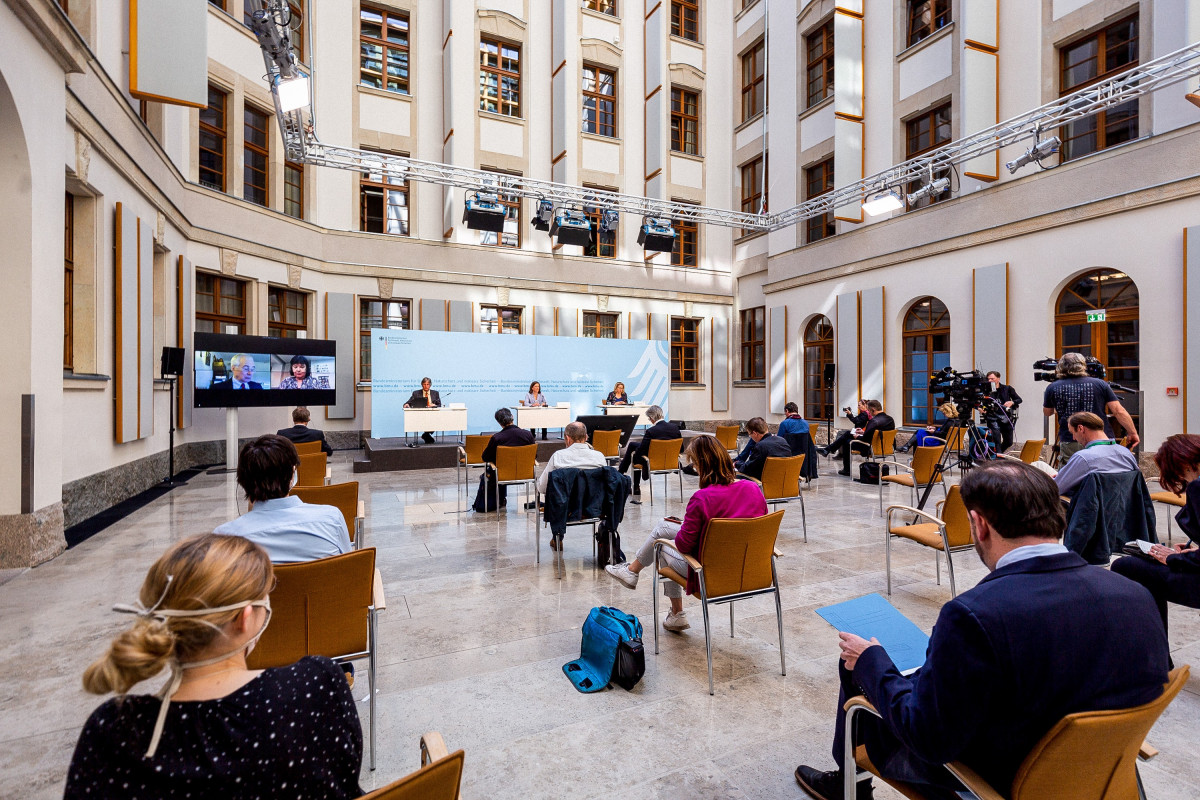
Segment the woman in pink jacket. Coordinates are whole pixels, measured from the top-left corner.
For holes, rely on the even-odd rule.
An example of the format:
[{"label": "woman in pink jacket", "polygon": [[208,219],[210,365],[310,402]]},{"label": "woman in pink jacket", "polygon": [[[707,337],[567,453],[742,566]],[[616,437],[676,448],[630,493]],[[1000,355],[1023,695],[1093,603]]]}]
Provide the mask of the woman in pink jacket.
[{"label": "woman in pink jacket", "polygon": [[[640,571],[654,560],[654,542],[660,538],[674,539],[678,553],[699,557],[707,522],[712,518],[750,518],[766,515],[767,507],[761,488],[753,481],[736,481],[733,464],[726,450],[713,436],[696,436],[690,443],[687,454],[699,477],[700,489],[689,499],[683,521],[668,517],[658,523],[631,563],[606,566],[606,571],[629,589],[636,588]],[[681,587],[673,582],[665,582],[663,591],[670,601],[671,609],[662,626],[667,630],[681,631],[690,627],[683,608]],[[682,557],[665,547],[660,554],[660,564],[688,576],[687,592],[694,595],[699,591],[699,580]]]}]

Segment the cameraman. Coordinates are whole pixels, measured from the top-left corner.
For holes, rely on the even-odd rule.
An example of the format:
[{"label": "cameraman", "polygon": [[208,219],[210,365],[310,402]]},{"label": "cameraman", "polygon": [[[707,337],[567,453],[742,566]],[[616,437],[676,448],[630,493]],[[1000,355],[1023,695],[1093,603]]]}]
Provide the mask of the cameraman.
[{"label": "cameraman", "polygon": [[998,454],[1008,450],[1013,445],[1013,415],[1023,400],[1012,387],[1001,383],[1001,374],[994,370],[987,373],[989,388],[988,393],[1004,410],[1002,415],[997,409],[986,415],[988,426],[992,433],[993,441],[996,445]]},{"label": "cameraman", "polygon": [[1133,449],[1140,441],[1131,417],[1118,400],[1112,389],[1105,380],[1088,376],[1086,358],[1079,353],[1071,352],[1063,355],[1056,367],[1056,380],[1047,387],[1044,394],[1043,409],[1045,416],[1057,415],[1059,431],[1059,453],[1060,463],[1064,463],[1084,445],[1075,441],[1069,429],[1068,421],[1072,414],[1082,411],[1092,412],[1104,420],[1105,434],[1110,438],[1114,435],[1106,416],[1111,414],[1126,431],[1128,448]]}]

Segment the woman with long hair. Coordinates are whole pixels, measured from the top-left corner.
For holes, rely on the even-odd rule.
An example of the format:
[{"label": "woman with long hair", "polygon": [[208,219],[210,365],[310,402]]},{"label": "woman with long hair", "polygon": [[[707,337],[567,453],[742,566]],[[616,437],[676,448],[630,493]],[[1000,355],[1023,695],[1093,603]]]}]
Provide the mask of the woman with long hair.
[{"label": "woman with long hair", "polygon": [[[526,407],[545,407],[549,405],[541,390],[540,383],[534,380],[530,385],[528,392],[525,398],[520,401],[520,405]],[[542,427],[542,439],[547,440],[547,429]]]},{"label": "woman with long hair", "polygon": [[[687,455],[699,478],[700,487],[690,498],[682,521],[669,518],[660,521],[632,561],[626,564],[605,566],[606,571],[629,589],[635,589],[641,570],[654,561],[654,542],[660,538],[674,539],[679,554],[699,556],[708,520],[719,518],[750,518],[766,515],[767,507],[762,490],[755,482],[736,480],[732,461],[715,436],[701,435],[693,438],[687,449]],[[673,582],[665,582],[664,594],[669,598],[671,609],[663,623],[665,630],[682,631],[690,627],[683,609],[682,588]],[[660,553],[660,564],[688,577],[687,594],[696,594],[699,590],[698,578],[681,556],[665,547]]]},{"label": "woman with long hair", "polygon": [[613,390],[608,394],[603,405],[627,405],[629,402],[623,382],[617,381]]},{"label": "woman with long hair", "polygon": [[[82,730],[70,766],[64,797],[219,797],[225,799],[280,795],[313,798],[358,798],[363,734],[344,671],[328,658],[308,657],[284,669],[248,670],[245,659],[268,625],[274,576],[268,555],[261,547],[241,537],[206,534],[177,543],[155,562],[144,580],[137,604],[114,606],[114,610],[134,614],[134,623],[114,638],[107,653],[84,671],[83,685],[90,694],[117,694],[94,711]],[[158,695],[129,695],[134,686],[167,670],[170,675]]]}]

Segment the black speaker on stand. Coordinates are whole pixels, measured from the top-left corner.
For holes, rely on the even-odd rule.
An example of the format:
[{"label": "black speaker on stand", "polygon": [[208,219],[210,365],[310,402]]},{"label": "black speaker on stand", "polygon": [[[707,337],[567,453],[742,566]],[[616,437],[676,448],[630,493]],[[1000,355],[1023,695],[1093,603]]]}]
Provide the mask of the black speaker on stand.
[{"label": "black speaker on stand", "polygon": [[175,399],[176,382],[184,374],[184,367],[185,353],[184,348],[164,346],[162,352],[160,362],[160,371],[162,378],[170,381],[169,422],[169,473],[162,483],[167,486],[173,486],[174,464]]},{"label": "black speaker on stand", "polygon": [[830,392],[830,402],[827,407],[827,438],[826,447],[832,442],[832,420],[836,403],[833,402],[832,392],[834,388],[836,376],[836,365],[832,363],[824,364],[823,373],[823,378],[824,388]]}]

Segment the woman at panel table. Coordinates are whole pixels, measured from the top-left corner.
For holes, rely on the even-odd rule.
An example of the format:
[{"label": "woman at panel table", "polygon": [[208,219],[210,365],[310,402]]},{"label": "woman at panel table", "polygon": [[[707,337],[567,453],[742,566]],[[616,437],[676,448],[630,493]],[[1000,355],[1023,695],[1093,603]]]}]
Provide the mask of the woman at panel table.
[{"label": "woman at panel table", "polygon": [[[520,401],[520,405],[526,407],[545,407],[549,404],[541,393],[540,383],[534,380],[530,386],[526,397]],[[542,439],[547,440],[547,429],[542,427]],[[534,433],[533,428],[529,432]]]},{"label": "woman at panel table", "polygon": [[308,358],[302,355],[294,355],[290,361],[291,376],[281,379],[278,389],[329,389],[328,380],[325,376],[312,376],[311,371],[311,366]]},{"label": "woman at panel table", "polygon": [[627,405],[629,402],[625,389],[625,385],[621,382],[616,382],[613,392],[610,392],[604,402],[605,405]]}]

